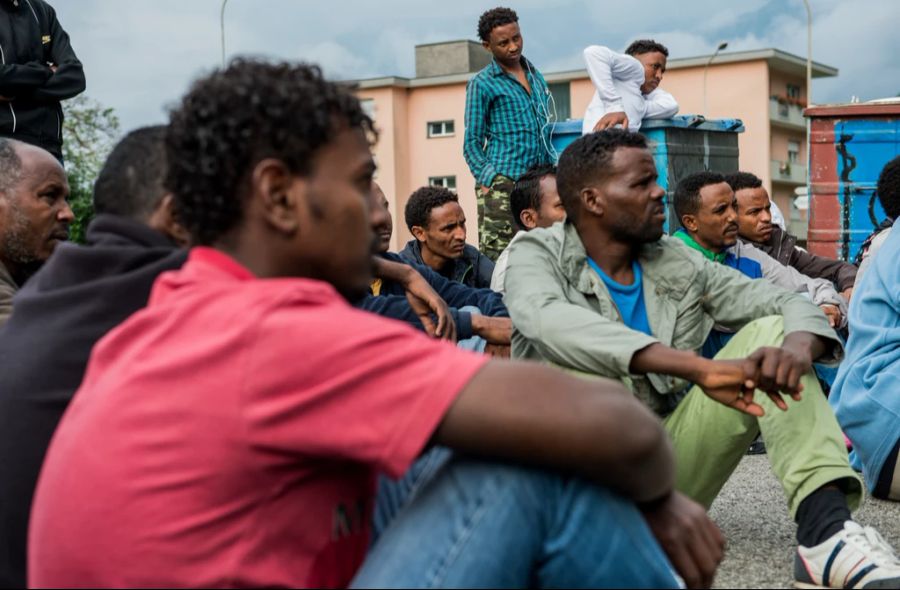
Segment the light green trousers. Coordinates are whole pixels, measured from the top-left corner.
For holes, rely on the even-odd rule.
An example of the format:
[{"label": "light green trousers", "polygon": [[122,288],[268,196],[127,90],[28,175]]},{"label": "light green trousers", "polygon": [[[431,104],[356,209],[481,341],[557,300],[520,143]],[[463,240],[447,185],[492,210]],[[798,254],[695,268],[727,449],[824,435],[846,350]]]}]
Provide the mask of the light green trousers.
[{"label": "light green trousers", "polygon": [[[802,378],[803,389],[802,400],[797,402],[786,396],[788,412],[778,409],[765,393],[757,391],[753,399],[765,409],[765,416],[758,418],[741,413],[709,398],[698,386],[694,386],[672,414],[665,418],[664,424],[672,439],[677,460],[676,475],[676,489],[708,508],[739,463],[758,432],[762,432],[772,470],[782,485],[792,518],[803,499],[822,486],[843,479],[851,509],[858,507],[862,493],[861,481],[849,464],[848,454],[840,428],[814,373],[810,372]],[[760,347],[781,345],[784,338],[782,317],[771,316],[746,324],[717,355],[715,359],[736,359],[748,356]]]}]

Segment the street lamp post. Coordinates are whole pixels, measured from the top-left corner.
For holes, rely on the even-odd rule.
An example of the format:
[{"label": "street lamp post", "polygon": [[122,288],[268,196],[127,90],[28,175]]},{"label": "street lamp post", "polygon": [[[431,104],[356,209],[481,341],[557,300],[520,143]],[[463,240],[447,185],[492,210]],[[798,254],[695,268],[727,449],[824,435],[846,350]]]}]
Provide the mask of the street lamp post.
[{"label": "street lamp post", "polygon": [[806,84],[807,106],[812,106],[811,92],[812,64],[812,14],[810,5],[808,0],[803,0],[807,14],[807,53]]},{"label": "street lamp post", "polygon": [[221,55],[222,65],[224,69],[225,63],[225,27],[224,22],[225,10],[228,0],[223,0],[221,7],[220,21],[221,41]]},{"label": "street lamp post", "polygon": [[707,88],[707,80],[709,67],[719,52],[727,48],[728,44],[727,42],[721,42],[716,49],[707,62],[704,68],[703,89],[703,116],[708,117]]}]

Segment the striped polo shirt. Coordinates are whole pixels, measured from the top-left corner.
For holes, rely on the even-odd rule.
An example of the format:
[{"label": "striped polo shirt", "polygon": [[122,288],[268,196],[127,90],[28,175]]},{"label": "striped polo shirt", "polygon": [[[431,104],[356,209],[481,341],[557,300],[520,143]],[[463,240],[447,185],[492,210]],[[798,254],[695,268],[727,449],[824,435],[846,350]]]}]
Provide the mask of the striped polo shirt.
[{"label": "striped polo shirt", "polygon": [[488,186],[497,174],[516,180],[534,165],[555,163],[556,158],[553,154],[550,136],[553,124],[549,87],[543,77],[527,59],[521,57],[532,93],[528,93],[515,77],[505,72],[495,60],[475,75],[467,84],[465,119],[464,157],[478,184]]}]

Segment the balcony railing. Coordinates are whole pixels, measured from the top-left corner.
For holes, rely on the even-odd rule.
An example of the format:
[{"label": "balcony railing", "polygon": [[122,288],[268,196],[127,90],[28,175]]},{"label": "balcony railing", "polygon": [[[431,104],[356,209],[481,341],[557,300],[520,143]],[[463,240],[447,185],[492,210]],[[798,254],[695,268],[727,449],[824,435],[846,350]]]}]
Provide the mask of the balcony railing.
[{"label": "balcony railing", "polygon": [[771,177],[773,182],[779,182],[793,184],[806,184],[807,178],[807,171],[806,167],[799,164],[786,161],[774,160],[771,163]]},{"label": "balcony railing", "polygon": [[782,100],[775,98],[770,98],[769,113],[771,123],[796,129],[806,130],[806,121],[802,114],[803,108],[796,104],[790,104]]}]

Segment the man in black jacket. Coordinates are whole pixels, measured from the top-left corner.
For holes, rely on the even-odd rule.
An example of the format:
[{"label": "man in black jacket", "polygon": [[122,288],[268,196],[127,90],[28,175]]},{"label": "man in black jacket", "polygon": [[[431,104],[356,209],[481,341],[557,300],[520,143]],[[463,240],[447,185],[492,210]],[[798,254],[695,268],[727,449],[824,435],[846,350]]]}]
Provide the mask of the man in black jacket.
[{"label": "man in black jacket", "polygon": [[181,267],[187,255],[180,247],[187,235],[172,215],[172,195],[165,195],[161,183],[164,173],[164,127],[149,127],[132,132],[113,150],[95,184],[94,205],[98,214],[87,230],[87,245],[61,244],[43,267],[20,289],[12,316],[0,331],[0,542],[0,587],[24,587],[26,582],[26,535],[32,496],[46,449],[59,421],[82,380],[91,349],[101,337],[147,303],[152,284],[160,273]]},{"label": "man in black jacket", "polygon": [[834,283],[836,289],[849,301],[858,269],[852,264],[815,255],[796,246],[797,238],[774,224],[770,213],[771,203],[769,196],[760,179],[751,173],[745,172],[737,172],[726,176],[726,181],[734,191],[740,239],[760,249],[786,266],[791,266],[801,273],[812,278],[822,278]]},{"label": "man in black jacket", "polygon": [[68,35],[59,24],[54,9],[43,0],[0,0],[0,59],[0,136],[10,137],[42,147],[62,162],[62,134],[63,114],[60,102],[80,94],[85,88],[85,78],[82,66],[70,44]]}]

